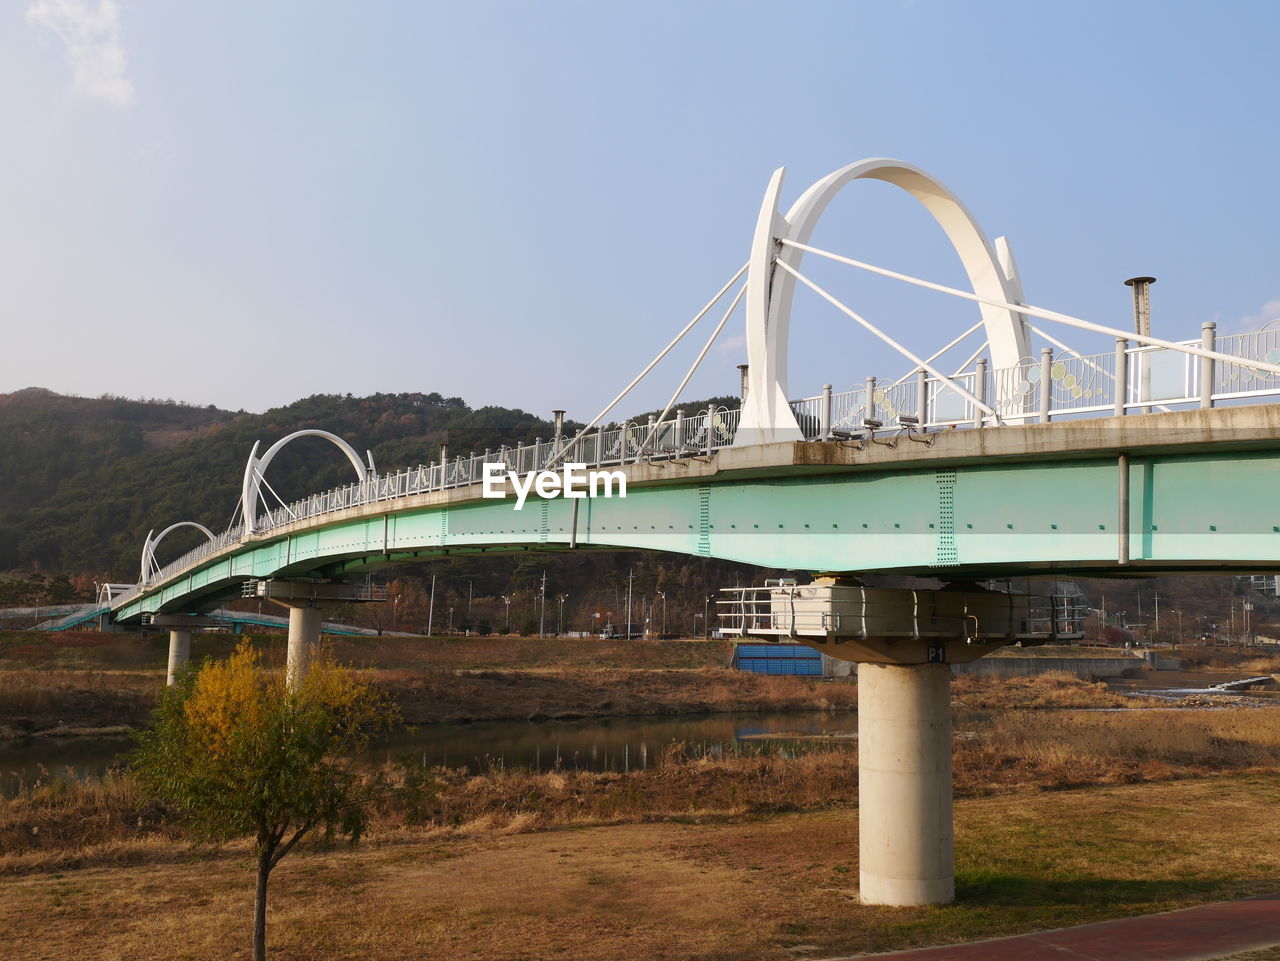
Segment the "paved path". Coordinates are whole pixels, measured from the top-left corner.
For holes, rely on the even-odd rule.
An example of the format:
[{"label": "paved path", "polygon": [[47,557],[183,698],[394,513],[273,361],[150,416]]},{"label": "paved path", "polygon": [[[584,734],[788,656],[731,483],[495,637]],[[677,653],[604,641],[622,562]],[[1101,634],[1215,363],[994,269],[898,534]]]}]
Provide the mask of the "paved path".
[{"label": "paved path", "polygon": [[1196,907],[1160,914],[1109,921],[1000,939],[874,955],[875,961],[1207,961],[1242,951],[1280,944],[1280,894]]}]

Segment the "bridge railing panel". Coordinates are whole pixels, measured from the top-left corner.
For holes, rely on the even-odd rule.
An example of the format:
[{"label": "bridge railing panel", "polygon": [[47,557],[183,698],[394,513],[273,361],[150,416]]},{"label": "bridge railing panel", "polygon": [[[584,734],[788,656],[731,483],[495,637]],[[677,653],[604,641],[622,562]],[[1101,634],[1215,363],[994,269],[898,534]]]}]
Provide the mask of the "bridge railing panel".
[{"label": "bridge railing panel", "polygon": [[853,432],[861,429],[863,420],[866,415],[867,403],[867,392],[864,386],[832,395],[832,429],[844,432]]},{"label": "bridge railing panel", "polygon": [[[1199,403],[1200,357],[1163,347],[1138,346],[1127,350],[1126,389],[1126,407],[1144,408],[1150,404],[1180,404]],[[1186,341],[1186,346],[1198,346],[1198,342]],[[1110,394],[1114,395],[1114,383]]]},{"label": "bridge railing panel", "polygon": [[888,424],[894,423],[899,416],[919,417],[918,383],[913,376],[896,383],[888,383],[883,387],[878,387],[874,392],[876,414],[876,418]]},{"label": "bridge railing panel", "polygon": [[[1214,365],[1213,395],[1215,399],[1234,399],[1251,396],[1265,396],[1280,393],[1280,376],[1233,363],[1219,362]],[[1214,346],[1218,352],[1246,359],[1280,365],[1280,328],[1265,326],[1262,330],[1218,337]]]},{"label": "bridge railing panel", "polygon": [[1041,391],[1041,372],[1039,364],[1028,359],[1014,367],[998,369],[991,372],[990,380],[992,392],[987,402],[1003,417],[1010,417],[1026,415],[1038,411]]},{"label": "bridge railing panel", "polygon": [[[924,419],[926,426],[956,426],[973,424],[975,416],[975,410],[973,402],[938,378],[927,378],[926,383],[926,393],[927,415]],[[970,394],[976,396],[977,386],[977,375],[974,371],[955,375],[950,380]]]},{"label": "bridge railing panel", "polygon": [[1114,408],[1114,396],[1116,356],[1114,352],[1079,356],[1063,354],[1054,355],[1050,368],[1050,414],[1099,412]]}]

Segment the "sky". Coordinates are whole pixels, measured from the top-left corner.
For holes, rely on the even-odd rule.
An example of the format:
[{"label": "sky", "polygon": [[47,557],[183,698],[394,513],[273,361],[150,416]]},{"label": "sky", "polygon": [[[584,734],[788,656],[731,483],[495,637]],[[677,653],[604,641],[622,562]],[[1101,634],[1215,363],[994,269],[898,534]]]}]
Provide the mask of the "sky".
[{"label": "sky", "polygon": [[[0,393],[38,385],[64,394],[154,397],[256,412],[313,394],[421,391],[587,420],[618,392],[745,262],[764,190],[774,169],[786,166],[783,209],[815,179],[863,157],[895,157],[926,169],[959,196],[990,237],[1009,237],[1029,303],[1127,329],[1132,323],[1127,277],[1153,274],[1153,332],[1172,339],[1196,338],[1203,320],[1235,333],[1280,317],[1278,4],[1259,2],[809,2],[438,2],[2,0],[0,17]],[[817,246],[947,284],[964,285],[960,263],[939,229],[911,197],[884,183],[857,182],[832,203],[812,239]],[[907,363],[811,294],[798,294],[791,327],[790,396],[902,373]],[[976,306],[808,257],[804,271],[911,349],[928,354],[977,320]],[[684,393],[688,398],[734,393],[745,350],[740,309]],[[623,412],[663,406],[718,318],[714,313],[622,405]],[[1084,352],[1109,350],[1107,340],[1060,329],[1055,334]]]}]

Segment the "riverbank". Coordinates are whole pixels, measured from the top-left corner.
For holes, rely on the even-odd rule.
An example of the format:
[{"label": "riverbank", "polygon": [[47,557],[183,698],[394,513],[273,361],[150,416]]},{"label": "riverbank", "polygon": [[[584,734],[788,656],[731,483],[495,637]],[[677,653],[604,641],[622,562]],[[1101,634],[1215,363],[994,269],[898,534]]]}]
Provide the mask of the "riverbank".
[{"label": "riverbank", "polygon": [[[962,798],[956,804],[957,904],[941,907],[888,909],[857,902],[857,813],[845,796],[808,811],[759,812],[691,800],[683,812],[637,819],[589,810],[572,822],[546,827],[514,811],[443,826],[378,823],[358,848],[298,850],[273,873],[269,939],[273,958],[363,957],[370,961],[446,957],[460,961],[651,959],[658,961],[775,961],[836,956],[982,938],[1162,910],[1274,891],[1280,858],[1271,842],[1280,781],[1276,774],[1245,774],[1194,780]],[[248,957],[252,864],[244,844],[194,854],[184,842],[160,832],[87,846],[77,858],[19,868],[7,857],[4,899],[0,900],[0,950],[27,957],[35,943],[47,961],[82,957],[86,936],[102,958],[185,957],[198,960]]]},{"label": "riverbank", "polygon": [[[406,722],[415,725],[455,722],[851,710],[856,709],[856,678],[821,678],[754,675],[728,669],[733,647],[729,641],[603,641],[593,638],[382,638],[333,638],[334,656],[364,672],[394,697]],[[96,733],[145,725],[163,690],[167,648],[166,637],[75,632],[0,632],[0,740]],[[953,696],[957,709],[1137,708],[1151,705],[1148,699],[1121,695],[1096,682],[1058,673],[1005,678],[961,676],[953,680]],[[229,634],[196,635],[193,658],[226,656],[238,640]],[[253,638],[268,664],[281,667],[286,643],[278,634]]]},{"label": "riverbank", "polygon": [[[856,738],[807,741],[803,749],[772,750],[767,743],[723,744],[713,752],[682,741],[654,745],[648,757],[635,756],[627,769],[583,770],[548,753],[540,770],[494,762],[474,774],[466,769],[433,765],[425,768],[413,757],[390,764],[389,777],[413,781],[421,790],[410,799],[379,808],[377,821],[387,830],[413,824],[452,829],[470,824],[498,830],[527,830],[687,816],[722,817],[857,806]],[[958,723],[953,752],[955,796],[970,797],[1275,771],[1280,765],[1280,709],[1233,709],[1116,712],[1091,710],[1046,712],[1031,719],[1026,711],[971,715]],[[160,807],[138,815],[133,787],[126,773],[74,782],[44,775],[0,805],[0,871],[77,863],[94,846],[143,839],[155,833],[174,838]],[[390,761],[396,752],[378,750],[378,758]]]}]

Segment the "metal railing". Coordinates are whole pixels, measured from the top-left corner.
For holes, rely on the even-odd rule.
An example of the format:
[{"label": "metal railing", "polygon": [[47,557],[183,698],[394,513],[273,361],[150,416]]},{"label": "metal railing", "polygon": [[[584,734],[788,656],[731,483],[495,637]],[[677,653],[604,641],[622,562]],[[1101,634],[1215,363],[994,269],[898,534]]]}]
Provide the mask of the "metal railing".
[{"label": "metal railing", "polygon": [[[1280,375],[1261,372],[1240,364],[1215,361],[1168,348],[1137,346],[1119,340],[1115,351],[1087,356],[1046,350],[1010,369],[988,370],[984,361],[947,381],[916,371],[892,383],[869,377],[864,386],[795,400],[790,405],[805,440],[818,441],[902,429],[904,416],[915,430],[958,427],[988,427],[1108,413],[1117,414],[1190,406],[1213,407],[1217,402],[1280,396]],[[709,455],[735,443],[741,410],[716,406],[687,416],[682,410],[660,423],[627,423],[610,429],[600,428],[573,439],[562,437],[456,457],[442,464],[421,465],[309,496],[259,515],[252,524],[255,534],[267,533],[286,524],[355,507],[481,483],[484,463],[500,463],[518,476],[570,462],[596,468]],[[1280,363],[1280,327],[1216,338],[1213,324],[1205,324],[1201,339],[1180,342],[1248,360]],[[160,569],[144,583],[111,598],[113,607],[133,599],[149,588],[243,541],[244,529],[238,524]]]}]

